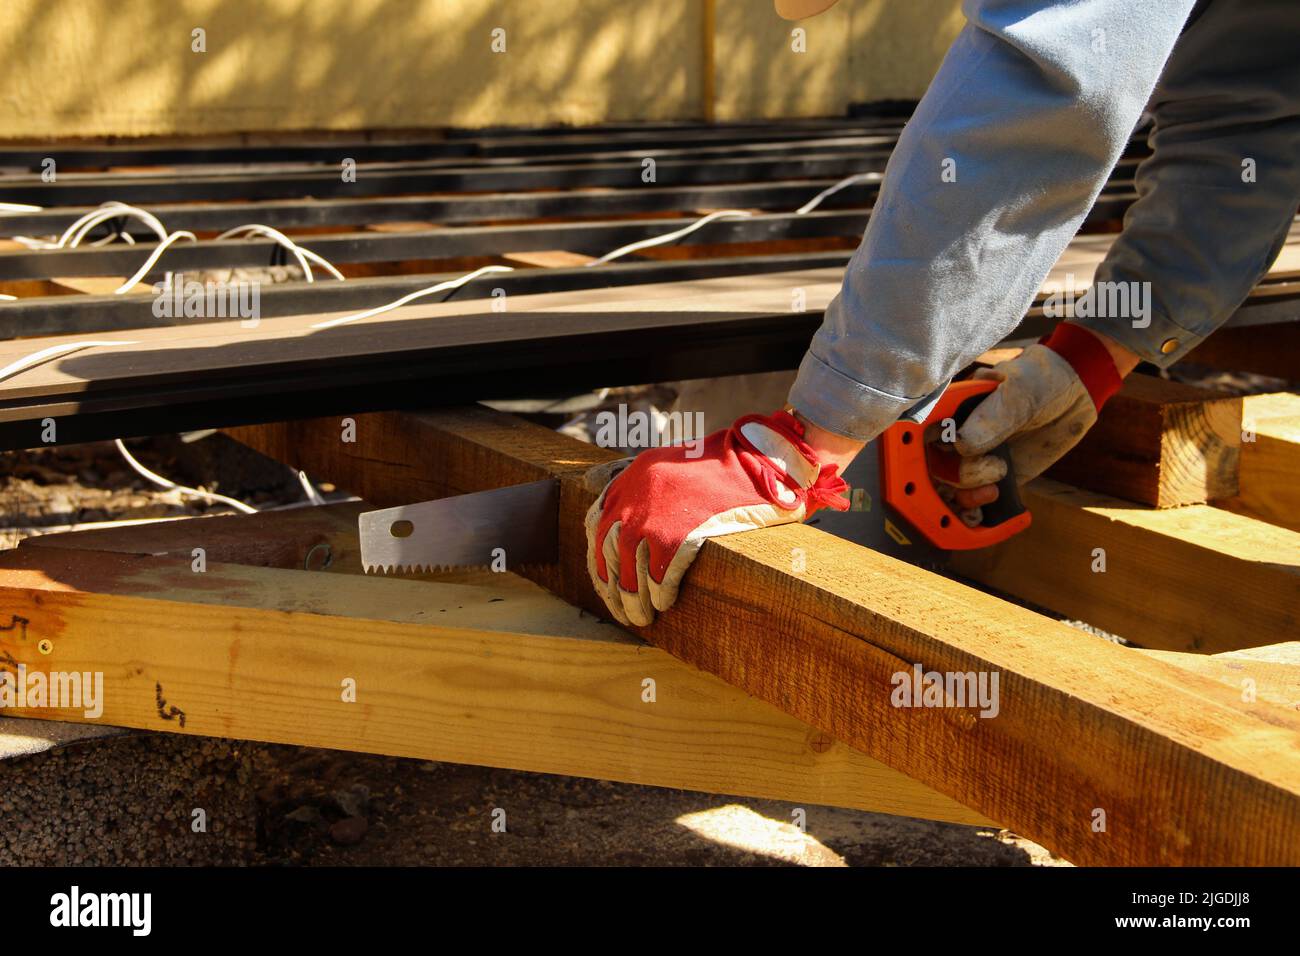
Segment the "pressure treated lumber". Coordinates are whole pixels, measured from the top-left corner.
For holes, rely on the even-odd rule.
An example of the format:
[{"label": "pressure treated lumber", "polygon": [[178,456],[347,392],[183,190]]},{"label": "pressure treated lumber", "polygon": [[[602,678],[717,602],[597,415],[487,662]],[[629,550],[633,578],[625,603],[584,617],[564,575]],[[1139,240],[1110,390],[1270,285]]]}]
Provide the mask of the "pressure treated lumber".
[{"label": "pressure treated lumber", "polygon": [[[351,199],[250,202],[159,203],[149,207],[169,228],[214,233],[253,221],[280,228],[353,226],[392,221],[426,221],[444,224],[558,217],[566,219],[689,210],[705,206],[720,208],[760,206],[773,211],[794,209],[837,180],[833,177],[695,186],[614,189],[603,187],[544,192],[476,193],[459,195],[397,196]],[[93,207],[73,206],[0,217],[0,236],[58,234]],[[1107,186],[1084,220],[1089,224],[1121,216],[1137,195]],[[825,199],[821,209],[869,206],[879,188],[878,180],[853,184]],[[146,240],[154,234],[133,220],[123,225],[132,234]]]},{"label": "pressure treated lumber", "polygon": [[[556,217],[566,219],[691,210],[710,203],[720,208],[758,206],[771,210],[793,209],[836,182],[835,177],[696,186],[664,187],[648,190],[640,185],[624,189],[580,187],[553,192],[474,193],[461,195],[397,196],[355,199],[159,204],[149,207],[169,228],[216,232],[254,221],[279,228],[336,227],[395,221],[425,221],[447,224]],[[94,207],[73,206],[0,217],[0,235],[57,234]],[[821,208],[869,205],[879,188],[878,181],[852,185],[827,198]],[[1099,204],[1122,212],[1134,197],[1102,194]],[[123,226],[139,239],[154,236],[146,227],[131,220]]]},{"label": "pressure treated lumber", "polygon": [[[1075,448],[1048,470],[1047,476],[1078,487],[1161,508],[1198,504],[1236,494],[1242,417],[1241,398],[1143,374],[1131,374],[1103,408],[1096,422]],[[1000,349],[981,357],[979,364],[993,364],[1018,354],[1018,350]]]},{"label": "pressure treated lumber", "polygon": [[[324,329],[313,328],[320,323],[354,314],[352,309],[263,319],[255,329],[241,328],[238,318],[96,336],[96,341],[122,341],[123,346],[76,353],[18,374],[0,384],[0,403],[35,396],[162,385],[218,373],[235,388],[263,370],[268,374],[299,372],[309,363],[320,372],[334,363],[359,364],[380,357],[388,379],[409,374],[409,361],[435,351],[464,361],[473,349],[491,350],[501,363],[518,351],[535,353],[538,347],[582,340],[590,351],[602,344],[642,350],[672,330],[677,343],[703,326],[713,337],[725,333],[728,323],[799,323],[804,314],[791,312],[791,288],[804,289],[807,312],[817,314],[838,291],[841,275],[835,268],[816,268],[758,275],[734,276],[513,297],[504,312],[485,299],[421,302],[352,323]],[[0,343],[0,365],[62,343],[85,339],[55,336]],[[634,345],[623,337],[639,330],[648,336]]]},{"label": "pressure treated lumber", "polygon": [[[849,807],[987,826],[988,819],[765,704],[581,612],[514,574],[496,574],[490,587],[226,564],[217,559],[285,562],[295,567],[325,540],[337,549],[329,571],[358,571],[354,505],[244,518],[188,519],[148,526],[42,537],[0,557],[0,594],[5,611],[0,632],[0,668],[104,673],[103,724],[388,754]],[[25,711],[24,716],[84,721],[83,709]],[[193,572],[191,549],[207,549],[206,572]],[[343,702],[341,681],[356,681],[356,703]],[[646,679],[654,681],[654,702],[644,701]]]},{"label": "pressure treated lumber", "polygon": [[1245,438],[1241,447],[1239,489],[1237,494],[1214,503],[1231,511],[1300,532],[1300,394],[1274,393],[1248,397],[1244,400],[1243,429]]},{"label": "pressure treated lumber", "polygon": [[[584,266],[492,274],[489,281],[468,283],[451,293],[430,297],[426,302],[490,299],[495,289],[503,289],[512,305],[525,305],[517,297],[568,292],[819,269],[843,269],[850,253],[835,250],[667,262],[619,259],[595,269]],[[204,323],[201,319],[153,314],[151,299],[128,301],[121,295],[68,295],[67,290],[47,283],[9,280],[0,283],[11,294],[23,296],[0,309],[0,339],[121,330],[167,328]],[[285,282],[262,287],[260,297],[261,319],[340,312],[356,312],[381,306],[433,285],[463,276],[468,269],[450,270],[350,278],[344,283]],[[468,257],[475,266],[494,263],[495,256]],[[346,270],[357,273],[363,266],[351,263]],[[435,260],[440,266],[453,260]],[[811,313],[797,318],[816,317]]]},{"label": "pressure treated lumber", "polygon": [[952,568],[973,580],[1104,629],[1146,647],[1215,653],[1300,639],[1300,534],[1203,504],[1159,511],[1043,478],[1022,487],[1020,496],[1034,517],[1031,526],[1011,540],[991,548],[953,554]]},{"label": "pressure treated lumber", "polygon": [[[706,541],[676,607],[640,633],[651,643],[770,703],[1076,862],[1097,864],[1296,863],[1300,856],[1300,718],[1266,703],[1245,704],[1230,688],[1088,635],[971,588],[797,524]],[[379,506],[551,477],[561,479],[560,562],[531,576],[570,601],[594,610],[600,607],[586,577],[582,515],[598,491],[584,473],[613,454],[480,407],[431,413],[360,416],[355,444],[338,443],[337,421],[324,420],[236,431],[256,448],[358,492]],[[895,676],[916,664],[938,672],[999,672],[1001,685],[999,715],[985,720],[969,707],[895,708],[890,701]],[[1098,808],[1106,813],[1106,832],[1092,830]]]}]

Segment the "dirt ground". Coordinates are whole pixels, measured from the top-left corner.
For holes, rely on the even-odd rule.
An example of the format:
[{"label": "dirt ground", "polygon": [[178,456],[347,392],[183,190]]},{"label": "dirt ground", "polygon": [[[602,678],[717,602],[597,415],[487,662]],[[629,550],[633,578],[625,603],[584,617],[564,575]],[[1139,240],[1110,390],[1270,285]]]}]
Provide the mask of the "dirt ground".
[{"label": "dirt ground", "polygon": [[747,866],[752,865],[865,866],[1061,864],[1039,846],[1000,831],[825,807],[807,806],[803,832],[792,823],[793,804],[547,775],[295,748],[271,748],[259,763],[260,858],[270,864],[515,865]]}]

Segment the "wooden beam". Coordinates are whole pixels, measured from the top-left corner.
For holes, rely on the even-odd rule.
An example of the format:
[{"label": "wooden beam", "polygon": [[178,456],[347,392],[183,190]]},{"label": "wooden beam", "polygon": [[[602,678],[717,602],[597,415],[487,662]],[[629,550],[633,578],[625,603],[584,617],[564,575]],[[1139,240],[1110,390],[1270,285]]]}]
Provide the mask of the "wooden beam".
[{"label": "wooden beam", "polygon": [[366,231],[388,234],[397,234],[413,232],[421,233],[442,228],[439,224],[427,221],[417,220],[398,220],[398,221],[370,223],[364,227]]},{"label": "wooden beam", "polygon": [[1212,678],[1244,695],[1243,700],[1262,699],[1293,711],[1300,709],[1300,641],[1213,655],[1143,649],[1141,653]]},{"label": "wooden beam", "polygon": [[1048,470],[1049,477],[1123,499],[1163,508],[1197,504],[1236,493],[1242,414],[1240,398],[1136,373],[1128,377],[1121,389],[1104,408],[1096,424],[1070,453]]},{"label": "wooden beam", "polygon": [[[488,299],[411,305],[355,323],[319,329],[312,326],[356,313],[352,309],[268,318],[263,295],[263,318],[255,331],[230,320],[102,335],[96,340],[128,343],[75,351],[0,382],[0,447],[26,448],[41,444],[41,421],[56,417],[61,443],[236,424],[257,420],[444,402],[469,394],[486,398],[529,397],[609,384],[610,377],[633,382],[699,377],[723,370],[744,374],[796,361],[840,281],[837,269],[812,269],[726,280],[710,279],[511,297],[509,310],[495,313]],[[71,340],[67,337],[28,338],[0,346],[0,366]],[[499,279],[505,289],[514,277],[582,274],[581,282],[610,282],[610,273],[581,268],[520,270]],[[806,290],[808,312],[790,312],[790,283]],[[353,288],[365,299],[368,280],[335,284],[327,299]],[[728,270],[763,266],[741,258],[722,263]],[[136,301],[137,312],[159,319]]]},{"label": "wooden beam", "polygon": [[[92,295],[104,295],[115,294],[116,290],[125,283],[127,276],[62,276],[49,278],[50,282],[71,292]],[[149,292],[151,288],[146,284],[141,284],[124,294],[137,295]]]},{"label": "wooden beam", "polygon": [[1300,376],[1300,322],[1283,322],[1273,324],[1221,328],[1186,355],[1185,361],[1224,370],[1256,373],[1295,382]]},{"label": "wooden beam", "polygon": [[[354,505],[250,517],[187,519],[148,526],[41,537],[0,558],[0,588],[8,627],[0,628],[0,668],[103,673],[103,724],[415,757],[847,807],[988,826],[988,819],[771,707],[566,604],[530,582],[509,574],[490,575],[492,587],[359,576]],[[221,557],[298,566],[323,541],[339,546],[329,574],[219,563]],[[14,711],[33,718],[86,720],[82,708]],[[192,548],[206,548],[206,571],[192,571]],[[341,681],[356,682],[356,703],[343,701]],[[645,701],[647,679],[654,682],[654,702]]]},{"label": "wooden beam", "polygon": [[1300,394],[1274,393],[1247,397],[1243,417],[1243,431],[1246,438],[1242,443],[1238,494],[1213,503],[1231,511],[1300,532]]},{"label": "wooden beam", "polygon": [[[641,633],[647,640],[1081,864],[1300,863],[1300,718],[1266,703],[1248,704],[1216,682],[1095,638],[999,599],[801,524],[708,540],[674,608]],[[560,479],[560,561],[534,577],[565,598],[589,609],[600,609],[586,575],[582,515],[599,490],[587,469],[615,455],[483,408],[432,413],[359,416],[355,443],[339,443],[338,421],[330,419],[236,431],[253,446],[387,505],[553,476]],[[936,673],[1000,675],[998,716],[981,719],[973,707],[894,707],[895,690],[916,665]]]},{"label": "wooden beam", "polygon": [[[1133,373],[1104,407],[1097,421],[1075,448],[1047,471],[1048,476],[1071,485],[1160,508],[1198,504],[1236,494],[1242,417],[1241,398],[1147,375]],[[999,349],[980,357],[976,364],[985,365],[1007,360],[1020,350]]]},{"label": "wooden beam", "polygon": [[541,268],[569,268],[579,266],[585,266],[593,260],[593,256],[561,250],[538,250],[503,253],[500,258],[512,265]]},{"label": "wooden beam", "polygon": [[1038,479],[1021,488],[1022,499],[1033,515],[1031,527],[1001,546],[953,555],[953,570],[981,583],[1112,632],[1141,645],[1171,650],[1216,653],[1300,638],[1300,534],[1204,505],[1158,511],[1047,479]]}]

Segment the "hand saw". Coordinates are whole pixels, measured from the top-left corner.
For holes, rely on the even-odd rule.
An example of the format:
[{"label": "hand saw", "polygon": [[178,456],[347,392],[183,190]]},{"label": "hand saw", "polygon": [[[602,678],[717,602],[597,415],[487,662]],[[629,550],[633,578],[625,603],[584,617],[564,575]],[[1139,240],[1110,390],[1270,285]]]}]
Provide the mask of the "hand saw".
[{"label": "hand saw", "polygon": [[[923,423],[900,422],[890,427],[853,462],[845,477],[852,487],[850,512],[822,512],[809,522],[829,532],[919,564],[939,566],[949,551],[983,547],[1006,539],[1029,525],[1030,515],[1020,501],[1006,447],[994,451],[1008,462],[1008,474],[999,484],[998,502],[983,507],[983,524],[969,529],[939,495],[929,475],[924,446],[925,428],[950,417],[958,428],[980,400],[998,384],[988,379],[952,383]],[[364,513],[359,518],[362,562],[367,572],[405,573],[478,566],[500,568],[557,561],[559,481],[545,480]]]},{"label": "hand saw", "polygon": [[550,479],[363,513],[359,517],[361,559],[366,572],[407,573],[479,566],[505,569],[526,564],[549,563],[557,560],[559,480]]},{"label": "hand saw", "polygon": [[999,385],[996,380],[972,379],[952,383],[922,423],[899,421],[868,445],[847,470],[844,477],[851,487],[849,512],[822,511],[808,522],[833,534],[926,567],[944,566],[950,551],[979,549],[1004,541],[1029,526],[1032,516],[1021,502],[1008,448],[1004,445],[990,452],[1006,461],[1007,474],[997,485],[999,496],[994,503],[982,506],[982,524],[969,528],[938,493],[926,463],[925,430],[950,418],[953,430],[959,428],[982,399]]}]

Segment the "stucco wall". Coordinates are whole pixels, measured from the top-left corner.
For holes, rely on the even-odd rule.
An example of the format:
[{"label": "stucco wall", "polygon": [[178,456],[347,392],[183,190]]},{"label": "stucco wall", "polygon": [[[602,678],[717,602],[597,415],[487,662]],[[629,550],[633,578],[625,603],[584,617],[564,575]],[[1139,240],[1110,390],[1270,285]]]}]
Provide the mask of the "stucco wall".
[{"label": "stucco wall", "polygon": [[[160,0],[6,0],[0,7],[0,57],[6,77],[0,88],[0,135],[8,139],[309,129],[357,129],[698,118],[706,114],[708,0]],[[713,0],[713,113],[719,118],[840,113],[851,100],[919,96],[960,23],[956,0],[845,0],[828,14],[805,22],[807,52],[793,51],[790,24],[775,17],[768,0]],[[206,52],[192,51],[193,29],[206,31]],[[493,30],[504,29],[505,53],[492,52]]]}]

